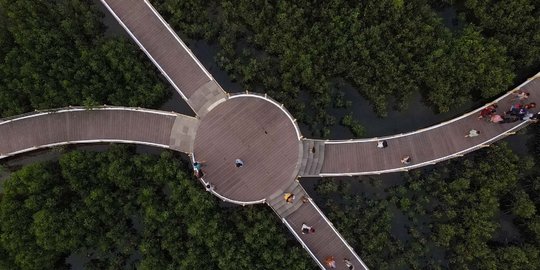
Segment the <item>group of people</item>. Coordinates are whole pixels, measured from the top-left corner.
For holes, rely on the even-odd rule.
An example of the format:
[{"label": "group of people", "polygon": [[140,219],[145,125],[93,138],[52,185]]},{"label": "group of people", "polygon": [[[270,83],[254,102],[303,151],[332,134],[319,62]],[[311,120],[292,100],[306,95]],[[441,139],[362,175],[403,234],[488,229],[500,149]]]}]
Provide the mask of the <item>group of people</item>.
[{"label": "group of people", "polygon": [[[478,118],[480,119],[484,119],[490,122],[502,124],[515,122],[519,120],[523,121],[528,120],[536,120],[540,119],[540,112],[534,113],[531,111],[536,108],[536,103],[534,102],[527,103],[526,100],[530,97],[530,93],[521,90],[517,90],[513,92],[513,98],[511,99],[511,103],[515,103],[510,106],[509,110],[501,114],[497,114],[498,105],[495,103],[489,105],[480,111]],[[481,132],[475,129],[471,129],[465,136],[470,138],[479,136]]]},{"label": "group of people", "polygon": [[[294,202],[295,196],[293,193],[287,192],[283,194],[283,198],[287,203],[292,204]],[[308,197],[304,196],[301,197],[302,203],[307,203],[309,201]]]},{"label": "group of people", "polygon": [[[515,122],[519,120],[523,121],[530,120],[536,121],[540,119],[540,112],[533,113],[532,110],[536,108],[536,103],[532,102],[526,103],[527,99],[530,97],[530,93],[521,90],[517,90],[512,93],[513,97],[511,100],[512,104],[509,109],[501,114],[497,113],[498,104],[494,103],[487,106],[480,111],[478,118],[483,119],[492,123],[499,123],[499,124]],[[476,129],[471,129],[464,137],[475,137],[479,136],[481,132]],[[404,165],[409,165],[412,161],[411,156],[406,155],[401,158],[400,162]],[[388,142],[385,140],[377,141],[377,148],[383,149],[388,147]]]},{"label": "group of people", "polygon": [[494,103],[487,106],[480,111],[478,118],[494,123],[498,123],[502,124],[515,122],[519,120],[523,120],[538,119],[540,114],[536,114],[532,113],[532,109],[536,108],[536,103],[534,102],[526,103],[526,100],[530,97],[530,93],[519,90],[513,92],[514,97],[511,100],[512,104],[508,111],[506,111],[501,114],[497,113],[498,105]]},{"label": "group of people", "polygon": [[[336,262],[334,257],[333,256],[329,256],[325,258],[325,262],[326,266],[333,269],[336,268]],[[352,270],[354,270],[354,266],[351,261],[347,258],[344,258],[343,260],[347,269]]]}]

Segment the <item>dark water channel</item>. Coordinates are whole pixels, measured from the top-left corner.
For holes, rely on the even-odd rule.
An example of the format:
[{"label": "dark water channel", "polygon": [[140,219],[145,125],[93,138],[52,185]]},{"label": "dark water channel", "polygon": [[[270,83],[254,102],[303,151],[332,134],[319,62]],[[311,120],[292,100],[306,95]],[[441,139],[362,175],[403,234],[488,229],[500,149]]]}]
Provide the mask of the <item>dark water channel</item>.
[{"label": "dark water channel", "polygon": [[[367,100],[360,95],[356,89],[346,84],[339,90],[344,92],[345,98],[353,103],[350,109],[333,109],[329,112],[338,119],[351,110],[354,116],[366,129],[366,137],[381,136],[411,131],[451,119],[481,105],[477,103],[468,103],[459,108],[443,114],[434,114],[431,109],[423,104],[419,92],[412,95],[408,108],[401,112],[393,110],[389,111],[387,118],[380,118],[373,112],[372,107]],[[81,145],[62,147],[31,152],[4,160],[0,162],[4,168],[0,173],[0,192],[2,192],[2,185],[12,171],[16,170],[22,166],[36,162],[57,160],[64,151],[72,149],[95,151],[106,151],[110,145],[97,145]],[[334,177],[338,181],[350,181],[352,192],[372,198],[379,198],[387,195],[385,189],[405,183],[404,175],[399,172],[375,176],[347,177]],[[219,68],[215,60],[218,48],[203,41],[193,41],[184,39],[196,56],[226,91],[231,92],[238,92],[243,91],[242,87],[231,79],[226,72]],[[132,40],[99,0],[92,0],[104,14],[103,22],[108,28],[106,32],[106,36],[121,36]],[[195,115],[186,103],[171,87],[172,96],[159,109],[191,115]],[[518,134],[504,139],[517,154],[521,156],[528,154],[526,142],[531,138],[525,131]],[[395,208],[394,215],[393,233],[404,241],[410,238],[404,226],[409,223],[406,217]],[[71,264],[73,269],[83,269],[83,265],[90,259],[86,254],[71,254],[66,261]],[[348,139],[353,137],[348,129],[336,124],[331,130],[331,139]],[[500,217],[503,222],[502,234],[514,239],[515,228],[508,217]],[[320,178],[303,178],[301,183],[311,195],[317,200],[314,188]],[[146,146],[137,146],[137,153],[159,154],[163,149]],[[441,15],[447,24],[454,24],[455,13],[453,10],[444,10]],[[312,133],[302,124],[302,131],[306,136]],[[132,260],[135,261],[140,258],[140,254],[134,254]],[[429,166],[421,170],[430,170]]]}]

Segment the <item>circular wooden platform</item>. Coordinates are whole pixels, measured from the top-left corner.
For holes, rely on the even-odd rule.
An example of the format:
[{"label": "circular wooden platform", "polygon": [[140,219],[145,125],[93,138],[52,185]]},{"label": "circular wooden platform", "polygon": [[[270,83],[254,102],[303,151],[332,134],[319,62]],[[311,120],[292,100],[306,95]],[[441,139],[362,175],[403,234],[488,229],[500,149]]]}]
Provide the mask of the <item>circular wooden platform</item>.
[{"label": "circular wooden platform", "polygon": [[[206,161],[203,168],[204,180],[215,186],[215,192],[229,199],[242,202],[252,202],[264,199],[292,182],[296,176],[301,144],[298,137],[299,133],[296,125],[282,108],[263,97],[251,95],[243,95],[233,97],[218,105],[202,118],[194,143],[194,155],[198,161]],[[233,162],[238,158],[244,161],[244,166],[238,169]]]}]

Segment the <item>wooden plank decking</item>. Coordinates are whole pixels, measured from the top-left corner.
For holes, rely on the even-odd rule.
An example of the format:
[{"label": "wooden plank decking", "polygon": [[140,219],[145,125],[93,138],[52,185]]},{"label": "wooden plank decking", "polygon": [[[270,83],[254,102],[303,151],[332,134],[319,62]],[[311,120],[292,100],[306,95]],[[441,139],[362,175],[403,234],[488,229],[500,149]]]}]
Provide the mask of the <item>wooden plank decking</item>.
[{"label": "wooden plank decking", "polygon": [[[263,97],[251,95],[231,98],[220,104],[202,118],[198,129],[194,147],[194,154],[198,161],[206,161],[203,169],[205,181],[211,182],[215,187],[216,192],[231,200],[245,203],[263,200],[279,189],[289,185],[296,177],[301,145],[294,124],[281,108]],[[235,162],[237,158],[243,160],[244,164],[242,168],[235,168]]]},{"label": "wooden plank decking", "polygon": [[216,103],[222,102],[227,95],[212,77],[199,62],[168,24],[164,21],[147,0],[102,0],[102,2],[112,13],[119,22],[180,94],[199,116],[206,114]]},{"label": "wooden plank decking", "polygon": [[[326,176],[349,175],[376,174],[410,169],[428,165],[444,160],[456,157],[483,147],[505,137],[510,132],[516,131],[530,123],[521,121],[503,124],[496,124],[478,119],[480,109],[461,118],[455,119],[445,123],[416,132],[382,138],[342,141],[325,141],[323,164],[320,171],[312,171],[302,176]],[[534,78],[519,88],[532,94],[525,102],[537,102],[540,106],[540,78]],[[498,106],[497,113],[501,113],[509,109],[512,104],[518,102],[512,100],[514,95],[508,95],[497,101]],[[472,138],[464,137],[472,128],[481,132],[479,136]],[[383,139],[388,142],[388,147],[383,149],[377,148],[377,141]],[[411,164],[405,165],[400,162],[401,158],[407,155],[412,158]],[[532,111],[538,111],[538,107]]]},{"label": "wooden plank decking", "polygon": [[[325,260],[329,255],[335,258],[337,269],[348,269],[345,265],[344,258],[346,258],[352,262],[355,270],[368,269],[364,263],[338,232],[314,203],[311,199],[308,203],[304,203],[295,211],[285,219],[293,233],[312,253],[321,265],[325,266]],[[303,223],[314,228],[316,232],[308,234],[302,234],[301,229]]]},{"label": "wooden plank decking", "polygon": [[[346,258],[352,262],[356,270],[367,269],[367,268],[358,256],[337,231],[311,199],[305,202],[301,198],[310,198],[298,181],[294,181],[287,187],[278,191],[268,198],[266,202],[282,220],[291,232],[308,252],[322,269],[325,265],[325,259],[329,256],[335,257],[337,269],[346,269],[343,259]],[[302,234],[301,229],[303,223],[314,228],[316,233]],[[295,194],[295,200],[291,203],[287,203],[283,197],[284,192]]]},{"label": "wooden plank decking", "polygon": [[37,113],[0,122],[0,158],[44,147],[72,143],[113,142],[138,143],[166,148],[170,148],[171,132],[174,123],[181,117],[193,118],[172,113],[119,107],[107,107],[107,108],[87,110],[82,108],[61,110],[54,112]]}]

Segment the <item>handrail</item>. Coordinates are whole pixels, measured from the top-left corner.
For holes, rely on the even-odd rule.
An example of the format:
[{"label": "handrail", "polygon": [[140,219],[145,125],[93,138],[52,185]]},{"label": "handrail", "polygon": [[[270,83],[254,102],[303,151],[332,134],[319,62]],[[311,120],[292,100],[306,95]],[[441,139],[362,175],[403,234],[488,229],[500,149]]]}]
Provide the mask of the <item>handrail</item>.
[{"label": "handrail", "polygon": [[120,143],[135,144],[139,144],[168,149],[171,148],[167,145],[157,144],[148,142],[129,140],[109,139],[111,140],[105,139],[101,139],[97,140],[83,140],[67,141],[61,142],[42,145],[36,146],[5,154],[0,154],[0,159],[27,152],[39,149],[72,144],[78,144],[99,143]]},{"label": "handrail", "polygon": [[400,137],[403,137],[412,135],[433,129],[437,128],[444,125],[451,123],[477,113],[479,112],[487,106],[494,103],[498,102],[503,99],[507,97],[517,90],[537,78],[540,78],[540,72],[535,75],[524,82],[515,88],[509,91],[495,100],[484,105],[474,110],[457,117],[444,122],[439,123],[425,128],[419,129],[415,131],[386,136],[381,137],[367,138],[360,139],[338,140],[324,140],[326,144],[337,144],[348,143],[367,142],[371,142],[381,140],[388,140]]},{"label": "handrail", "polygon": [[369,171],[349,173],[321,173],[318,175],[313,175],[321,177],[344,176],[352,176],[363,175],[378,174],[394,172],[408,171],[408,170],[428,165],[432,165],[441,161],[447,160],[452,158],[457,157],[472,151],[488,146],[488,144],[498,139],[503,136],[507,136],[515,130],[535,122],[531,120],[526,120],[521,123],[506,131],[481,143],[458,152],[439,158],[407,166],[391,169],[375,171]]},{"label": "handrail", "polygon": [[[188,99],[181,90],[174,82],[148,51],[146,49],[142,44],[135,36],[131,31],[124,23],[120,18],[113,10],[109,5],[106,0],[101,0],[102,3],[109,11],[118,22],[143,51],[149,58],[152,62],[158,69],[181,96],[183,99],[187,101]],[[188,102],[188,104],[191,109],[191,106]],[[193,108],[192,109],[194,112]]]},{"label": "handrail", "polygon": [[[206,181],[205,181],[203,177],[198,177],[199,181],[202,183],[206,190],[222,200],[227,202],[244,206],[248,205],[259,204],[265,203],[266,199],[264,199],[253,201],[240,201],[232,199],[229,198],[222,195],[215,191],[215,189],[211,188],[207,188],[207,186],[212,186],[210,182]],[[195,161],[195,157],[194,153],[190,153],[189,155],[192,166]]]},{"label": "handrail", "polygon": [[296,119],[285,109],[284,104],[280,103],[273,99],[269,97],[268,96],[267,94],[263,94],[254,92],[250,92],[246,91],[245,93],[230,93],[230,99],[241,97],[253,97],[263,99],[270,102],[276,106],[284,112],[293,124],[294,127],[297,135],[298,140],[302,140],[302,136]]},{"label": "handrail", "polygon": [[302,246],[310,255],[317,263],[321,269],[325,270],[326,269],[322,264],[312,252],[309,248],[301,238],[287,221],[285,218],[281,218],[282,222],[286,225],[289,230],[301,244]]},{"label": "handrail", "polygon": [[323,218],[330,227],[339,238],[351,252],[356,259],[361,263],[364,268],[365,269],[369,269],[356,253],[354,250],[343,237],[335,228],[331,222],[328,219],[317,206],[314,202],[312,198],[307,198],[314,207],[319,214],[319,215],[323,217]]},{"label": "handrail", "polygon": [[[41,110],[35,110],[35,111],[7,117],[0,119],[0,125],[15,121],[16,121],[33,117],[42,116],[48,114],[69,112],[78,111],[105,110],[114,110],[135,111],[149,113],[164,115],[173,116],[177,116],[181,114],[173,112],[169,112],[149,109],[137,107],[129,107],[115,106],[103,105],[90,108],[82,106],[72,106]],[[190,116],[185,115],[183,116],[194,118]]]},{"label": "handrail", "polygon": [[151,4],[148,0],[144,0],[145,4],[150,8],[155,15],[171,34],[178,42],[183,48],[197,64],[204,73],[208,76],[210,80],[215,80],[212,76],[200,62],[194,55],[192,52],[179,37],[176,33],[171,27],[162,17]]}]

